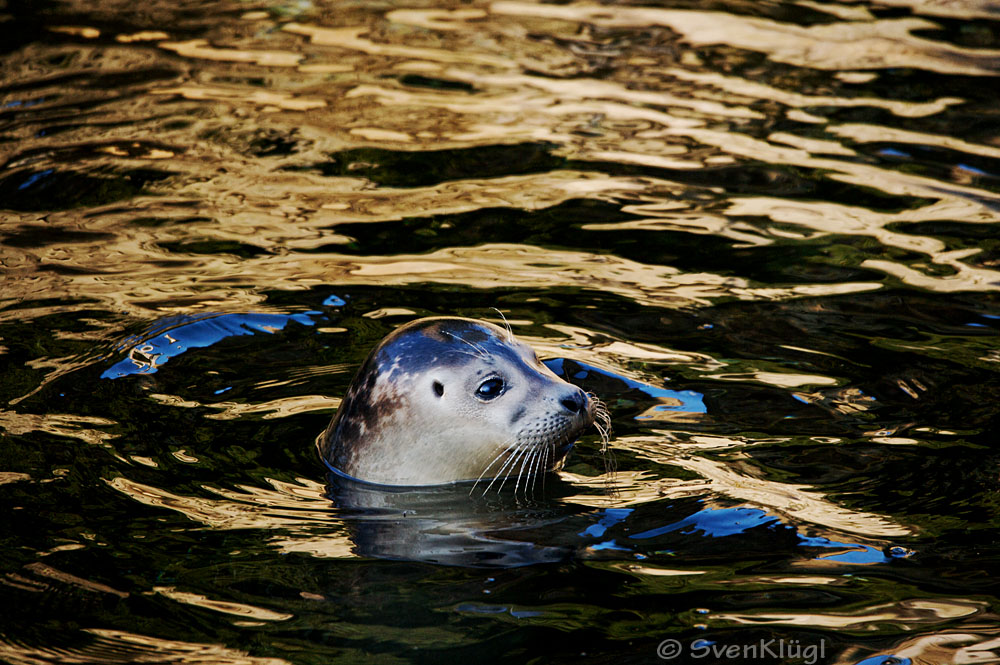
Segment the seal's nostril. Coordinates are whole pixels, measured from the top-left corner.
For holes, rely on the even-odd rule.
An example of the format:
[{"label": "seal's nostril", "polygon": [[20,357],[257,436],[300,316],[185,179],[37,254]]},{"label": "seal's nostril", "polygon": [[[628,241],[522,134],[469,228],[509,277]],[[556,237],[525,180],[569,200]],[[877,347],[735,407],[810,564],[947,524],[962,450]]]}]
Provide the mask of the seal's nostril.
[{"label": "seal's nostril", "polygon": [[560,402],[563,407],[573,413],[578,413],[582,407],[582,401],[578,394],[563,398]]}]

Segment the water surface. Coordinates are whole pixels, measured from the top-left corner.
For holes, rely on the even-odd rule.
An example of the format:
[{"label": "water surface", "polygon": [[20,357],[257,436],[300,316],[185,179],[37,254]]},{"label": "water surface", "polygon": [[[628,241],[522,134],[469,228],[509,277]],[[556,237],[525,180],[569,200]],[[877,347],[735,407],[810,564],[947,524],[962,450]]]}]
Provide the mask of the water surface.
[{"label": "water surface", "polygon": [[[0,658],[10,663],[663,662],[676,639],[674,662],[999,663],[1000,389],[1000,10],[988,1],[559,3],[125,2],[14,2],[0,13],[0,492],[7,509],[0,566]],[[345,486],[318,461],[313,445],[368,350],[393,328],[422,315],[459,315],[499,320],[495,307],[558,373],[602,396],[613,412],[615,475],[607,472],[596,432],[582,438],[564,471],[530,492],[385,494]]]}]

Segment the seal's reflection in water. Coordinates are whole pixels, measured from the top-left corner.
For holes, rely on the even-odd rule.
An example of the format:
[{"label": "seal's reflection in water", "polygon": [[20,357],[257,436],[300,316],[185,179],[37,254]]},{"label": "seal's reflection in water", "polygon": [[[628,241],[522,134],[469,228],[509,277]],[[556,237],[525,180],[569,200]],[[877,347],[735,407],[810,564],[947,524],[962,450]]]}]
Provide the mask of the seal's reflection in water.
[{"label": "seal's reflection in water", "polygon": [[422,562],[467,567],[505,568],[566,561],[575,557],[578,547],[556,544],[548,545],[528,540],[542,528],[549,539],[557,540],[561,524],[567,532],[563,542],[569,542],[574,525],[570,519],[588,509],[559,502],[557,498],[572,493],[573,488],[553,473],[538,481],[534,495],[527,499],[510,484],[498,492],[495,488],[485,495],[478,490],[470,494],[471,482],[422,487],[401,487],[370,484],[333,471],[327,474],[327,492],[349,527],[356,554],[365,557]]}]

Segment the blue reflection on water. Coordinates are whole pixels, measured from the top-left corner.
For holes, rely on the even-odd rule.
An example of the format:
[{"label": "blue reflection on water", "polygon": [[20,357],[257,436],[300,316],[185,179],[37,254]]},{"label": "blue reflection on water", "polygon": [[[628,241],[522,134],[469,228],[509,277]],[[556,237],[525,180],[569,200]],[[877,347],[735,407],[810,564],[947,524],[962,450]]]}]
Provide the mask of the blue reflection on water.
[{"label": "blue reflection on water", "polygon": [[624,509],[607,509],[601,512],[602,516],[597,523],[590,526],[578,535],[598,538],[604,535],[607,529],[614,525],[623,521],[633,512],[633,509],[622,508]]},{"label": "blue reflection on water", "polygon": [[698,512],[680,521],[667,525],[632,535],[632,539],[645,539],[655,537],[676,531],[687,530],[691,533],[701,532],[705,535],[711,537],[721,537],[739,534],[758,526],[780,523],[777,517],[769,515],[760,509],[742,508],[727,508],[725,509],[706,509]]},{"label": "blue reflection on water", "polygon": [[323,306],[334,307],[340,307],[346,305],[346,300],[336,295],[332,294],[323,301]]},{"label": "blue reflection on water", "polygon": [[39,105],[47,99],[44,97],[32,100],[13,100],[0,105],[0,110],[3,110],[13,108],[28,108]]},{"label": "blue reflection on water", "polygon": [[[676,400],[681,404],[665,404],[657,406],[656,410],[667,410],[694,413],[707,413],[702,394],[698,392],[689,390],[683,391],[671,390],[636,381],[574,359],[573,363],[583,368],[572,375],[577,380],[587,379],[591,373],[603,376],[623,383],[630,389],[638,390],[655,399]],[[564,359],[556,358],[544,361],[545,365],[556,374],[562,376],[567,376],[564,366]]]},{"label": "blue reflection on water", "polygon": [[[777,517],[757,508],[735,507],[720,509],[704,509],[677,522],[634,534],[630,534],[629,538],[636,540],[650,539],[674,532],[717,538],[741,534],[759,526],[767,526],[773,529],[797,529],[792,525],[785,524]],[[902,548],[893,548],[900,553],[890,550],[888,554],[878,547],[857,543],[833,541],[824,537],[809,537],[797,534],[799,546],[847,550],[827,555],[819,555],[814,559],[849,564],[870,564],[883,563],[910,555],[909,551]],[[632,510],[604,511],[600,520],[579,534],[583,536],[602,537],[609,527],[625,520]],[[612,540],[601,543],[601,547],[622,548]]]},{"label": "blue reflection on water", "polygon": [[878,154],[886,156],[897,157],[909,158],[912,156],[905,152],[898,150],[890,148],[884,148],[886,149],[879,150]]},{"label": "blue reflection on water", "polygon": [[30,176],[22,183],[18,186],[18,190],[25,190],[44,178],[54,173],[54,169],[48,169],[35,173]]},{"label": "blue reflection on water", "polygon": [[850,548],[849,551],[831,555],[822,555],[815,558],[825,561],[835,561],[843,563],[864,564],[882,563],[891,560],[879,549],[871,546],[854,543],[847,543],[832,541],[824,537],[810,537],[799,536],[801,546],[832,548]]},{"label": "blue reflection on water", "polygon": [[310,317],[321,314],[312,311],[288,315],[256,313],[230,314],[209,314],[197,316],[184,315],[165,318],[159,321],[143,334],[128,338],[119,346],[119,350],[127,350],[127,357],[116,363],[101,374],[101,378],[113,379],[136,374],[147,374],[154,373],[171,358],[180,355],[189,349],[208,347],[228,337],[278,332],[292,322],[312,327],[317,322]]},{"label": "blue reflection on water", "polygon": [[986,176],[990,176],[994,174],[992,174],[986,171],[970,165],[962,163],[958,163],[958,167],[964,170],[978,175]]}]

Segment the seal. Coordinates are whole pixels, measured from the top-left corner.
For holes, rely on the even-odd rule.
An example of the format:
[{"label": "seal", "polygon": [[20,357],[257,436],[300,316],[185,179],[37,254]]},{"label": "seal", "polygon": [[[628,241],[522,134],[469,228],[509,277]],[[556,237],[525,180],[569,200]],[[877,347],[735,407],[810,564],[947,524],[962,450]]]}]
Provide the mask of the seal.
[{"label": "seal", "polygon": [[596,397],[563,380],[543,364],[531,347],[515,339],[511,332],[491,323],[459,317],[434,317],[416,320],[396,329],[374,348],[354,378],[335,416],[317,442],[321,456],[333,470],[359,480],[386,485],[422,486],[468,481],[507,479],[516,476],[515,492],[523,480],[560,468],[578,436],[594,423],[606,439],[607,412]]}]

